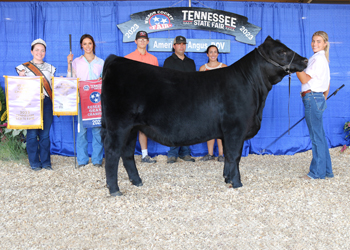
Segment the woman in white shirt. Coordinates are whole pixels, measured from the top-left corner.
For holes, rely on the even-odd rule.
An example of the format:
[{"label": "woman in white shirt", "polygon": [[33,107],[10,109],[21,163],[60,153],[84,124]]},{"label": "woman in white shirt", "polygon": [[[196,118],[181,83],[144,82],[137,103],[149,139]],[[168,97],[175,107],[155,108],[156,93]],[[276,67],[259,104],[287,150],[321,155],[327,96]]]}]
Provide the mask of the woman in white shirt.
[{"label": "woman in white shirt", "polygon": [[309,179],[321,179],[334,177],[332,170],[332,165],[327,142],[323,126],[323,113],[327,106],[326,102],[327,96],[329,92],[330,82],[329,57],[329,42],[327,32],[319,31],[313,34],[311,44],[314,55],[309,60],[307,68],[302,72],[297,72],[297,75],[301,83],[302,90],[301,95],[303,100],[305,111],[305,117],[312,143],[312,151],[313,157],[310,166],[310,172],[302,178]]},{"label": "woman in white shirt", "polygon": [[[228,65],[218,62],[218,57],[219,53],[218,49],[215,45],[211,45],[207,48],[206,53],[208,57],[208,63],[205,64],[200,67],[199,71],[205,71],[217,69],[225,67]],[[214,160],[214,149],[215,139],[211,139],[213,140],[207,141],[208,155],[206,155],[199,160],[202,161]],[[219,155],[217,160],[220,162],[224,162],[223,149],[222,139],[217,139],[217,143],[218,147]]]}]

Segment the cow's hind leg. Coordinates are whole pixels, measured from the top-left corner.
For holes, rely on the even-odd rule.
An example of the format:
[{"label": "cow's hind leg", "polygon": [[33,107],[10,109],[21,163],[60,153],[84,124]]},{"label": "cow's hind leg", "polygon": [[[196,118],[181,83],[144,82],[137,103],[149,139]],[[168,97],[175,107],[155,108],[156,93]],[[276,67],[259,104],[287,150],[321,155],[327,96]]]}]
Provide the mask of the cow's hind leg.
[{"label": "cow's hind leg", "polygon": [[223,175],[226,183],[232,185],[233,188],[237,188],[242,187],[241,179],[239,169],[239,164],[241,157],[244,140],[240,141],[242,142],[237,142],[241,140],[232,140],[232,136],[225,137],[230,139],[223,140],[223,144],[225,159]]},{"label": "cow's hind leg", "polygon": [[123,162],[124,166],[128,174],[130,180],[133,185],[138,186],[143,186],[142,181],[139,175],[138,171],[136,167],[134,155],[137,136],[138,131],[135,129],[133,129],[130,134],[127,140],[125,148],[123,149],[122,156],[121,155]]},{"label": "cow's hind leg", "polygon": [[117,134],[109,131],[107,133],[105,130],[104,138],[103,143],[104,141],[105,155],[105,162],[106,180],[109,191],[111,196],[120,196],[123,194],[119,191],[118,180],[118,172],[119,158],[120,160],[123,144],[122,146],[123,140],[120,138],[118,138]]}]

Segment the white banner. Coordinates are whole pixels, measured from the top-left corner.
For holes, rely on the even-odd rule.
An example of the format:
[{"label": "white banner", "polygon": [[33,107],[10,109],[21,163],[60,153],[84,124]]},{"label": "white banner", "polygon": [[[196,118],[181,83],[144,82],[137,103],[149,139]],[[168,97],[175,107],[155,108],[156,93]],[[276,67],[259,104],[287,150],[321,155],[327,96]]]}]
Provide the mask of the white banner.
[{"label": "white banner", "polygon": [[43,129],[43,103],[41,98],[42,90],[42,76],[32,77],[9,76],[5,76],[6,93],[7,103],[8,117],[8,121],[7,128],[12,129]]},{"label": "white banner", "polygon": [[56,77],[52,77],[53,102],[53,115],[78,115],[78,78],[70,78]]}]

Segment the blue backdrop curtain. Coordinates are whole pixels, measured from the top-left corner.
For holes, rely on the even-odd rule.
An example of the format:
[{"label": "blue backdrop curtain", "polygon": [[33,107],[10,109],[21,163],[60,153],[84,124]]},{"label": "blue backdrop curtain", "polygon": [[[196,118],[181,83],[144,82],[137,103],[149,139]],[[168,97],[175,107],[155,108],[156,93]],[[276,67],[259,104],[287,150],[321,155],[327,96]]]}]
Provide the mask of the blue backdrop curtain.
[{"label": "blue backdrop curtain", "polygon": [[[100,1],[96,2],[0,2],[0,35],[1,56],[0,75],[16,75],[15,66],[32,59],[30,51],[30,44],[34,39],[43,38],[47,44],[46,61],[58,68],[55,76],[65,76],[67,71],[67,56],[69,52],[69,34],[72,34],[73,51],[74,57],[82,55],[79,42],[81,35],[87,33],[93,36],[97,44],[96,55],[104,59],[110,54],[123,56],[135,50],[136,46],[133,42],[123,44],[122,35],[116,25],[130,20],[130,14],[157,8],[180,7],[188,7],[188,1]],[[309,58],[312,54],[311,45],[311,36],[315,31],[322,30],[328,33],[330,40],[331,93],[342,84],[346,84],[345,88],[327,102],[328,107],[324,114],[324,127],[330,148],[345,144],[343,128],[344,123],[349,120],[349,104],[347,99],[349,95],[350,65],[350,31],[350,5],[303,4],[289,3],[268,3],[213,1],[202,2],[192,2],[192,7],[205,7],[227,11],[248,17],[249,22],[262,28],[256,38],[257,46],[269,35],[275,39],[279,39],[289,47],[301,55]],[[288,76],[282,82],[274,86],[267,99],[264,111],[261,130],[254,138],[245,142],[242,155],[245,156],[250,153],[258,153],[288,129]],[[175,30],[151,33],[150,37],[172,38],[180,34],[188,38],[231,39],[231,53],[219,55],[219,61],[230,65],[257,47],[236,42],[232,36],[214,32],[195,30]],[[73,118],[76,126],[76,117],[63,116],[55,117],[51,130],[51,150],[53,154],[73,156]],[[278,155],[295,153],[312,149],[306,124],[304,120],[265,152]],[[304,116],[304,109],[300,95],[300,83],[294,73],[291,83],[290,108],[290,121],[292,125]],[[166,154],[168,147],[149,141],[149,155]],[[207,61],[206,53],[187,53],[196,62],[197,69]],[[201,156],[207,153],[206,143],[191,146],[193,156]],[[160,67],[171,53],[165,52],[153,52],[159,61]],[[89,151],[91,154],[91,132],[88,136],[89,142]],[[136,153],[140,154],[140,147],[137,142]],[[4,89],[4,79],[1,77],[0,84]]]}]

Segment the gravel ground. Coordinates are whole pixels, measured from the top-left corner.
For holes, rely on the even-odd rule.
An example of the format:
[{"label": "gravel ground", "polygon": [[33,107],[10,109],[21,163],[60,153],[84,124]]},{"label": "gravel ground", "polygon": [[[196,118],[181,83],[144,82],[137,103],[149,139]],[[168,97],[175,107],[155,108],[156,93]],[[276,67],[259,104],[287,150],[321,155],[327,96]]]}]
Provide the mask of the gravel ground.
[{"label": "gravel ground", "polygon": [[141,156],[134,156],[144,185],[140,187],[132,186],[123,167],[119,171],[119,186],[124,195],[120,197],[110,197],[105,184],[105,171],[90,164],[80,169],[74,169],[74,157],[52,156],[52,165],[54,171],[42,170],[37,172],[30,170],[28,164],[0,161],[1,194],[0,213],[0,249],[240,249],[350,249],[350,204],[349,200],[350,158],[350,148],[340,154],[340,148],[330,149],[335,178],[322,180],[306,180],[299,178],[307,173],[312,156],[311,151],[289,156],[252,155],[242,158],[240,166],[243,187],[237,189],[227,188],[222,177],[223,164],[217,161],[203,162],[188,163],[181,160],[173,164],[166,164],[166,156],[156,156],[157,163],[153,164],[141,163]]}]

